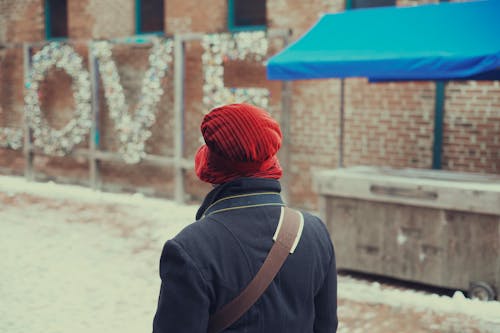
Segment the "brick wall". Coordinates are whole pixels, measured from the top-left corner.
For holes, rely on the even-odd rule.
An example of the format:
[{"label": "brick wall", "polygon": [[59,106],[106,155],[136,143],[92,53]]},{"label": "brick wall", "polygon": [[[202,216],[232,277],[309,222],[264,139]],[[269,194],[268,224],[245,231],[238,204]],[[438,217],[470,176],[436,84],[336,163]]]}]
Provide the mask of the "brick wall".
[{"label": "brick wall", "polygon": [[310,27],[320,16],[323,12],[337,12],[344,9],[344,0],[311,0],[307,1],[295,0],[269,0],[267,3],[268,24],[270,28],[287,29],[292,29],[292,39],[297,38],[310,28]]},{"label": "brick wall", "polygon": [[[41,1],[35,0],[0,0],[0,44],[5,43],[11,43],[9,48],[0,48],[0,126],[5,127],[18,128],[22,128],[24,103],[23,98],[23,53],[22,44],[11,44],[26,41],[39,41],[43,39],[44,33],[44,23],[41,16],[43,9],[43,5]],[[24,169],[24,159],[22,153],[18,151],[4,149],[0,149],[0,172],[19,175],[23,173]]]},{"label": "brick wall", "polygon": [[43,11],[43,2],[38,0],[0,0],[0,43],[11,42],[34,41],[39,41],[43,39],[44,35],[44,24],[42,15]]},{"label": "brick wall", "polygon": [[[430,168],[432,161],[435,86],[433,82],[383,83],[368,83],[366,79],[345,79],[345,100],[344,165],[351,166],[364,164],[400,167]],[[282,163],[288,177],[284,179],[289,189],[289,202],[302,208],[315,209],[317,197],[311,185],[313,173],[318,169],[338,167],[338,158],[340,95],[340,80],[297,81],[292,84],[292,107],[288,116],[290,123],[290,153],[288,161],[282,154]],[[500,163],[500,87],[498,82],[470,82],[448,82],[446,88],[443,154],[443,169],[452,170],[499,173]],[[71,40],[78,40],[74,49],[86,60],[88,51],[83,40],[131,36],[134,32],[134,2],[126,0],[68,0],[68,29]],[[217,33],[227,31],[227,1],[165,0],[165,31],[167,35],[190,32]],[[137,165],[103,162],[101,167],[105,190],[139,190],[156,195],[172,197],[174,189],[172,169],[148,166],[143,163]],[[185,118],[185,157],[191,159],[201,143],[199,124],[209,108],[203,104],[203,71],[201,59],[203,49],[199,41],[186,42]],[[292,41],[303,34],[318,18],[322,12],[336,12],[343,9],[344,1],[310,0],[267,0],[268,27],[272,29],[292,29]],[[21,127],[23,110],[23,67],[22,48],[0,49],[0,127]],[[14,1],[0,0],[0,42],[40,41],[44,38],[43,1]],[[63,71],[50,71],[41,90],[41,101],[45,116],[53,127],[62,127],[73,115],[70,79]],[[281,113],[281,82],[266,80],[264,68],[252,62],[230,61],[225,64],[225,85],[233,87],[255,86],[267,88],[271,94],[269,111],[280,121],[285,115]],[[147,67],[148,48],[119,45],[112,50],[117,65],[131,110],[138,101],[143,72]],[[159,105],[158,117],[147,145],[147,153],[173,156],[173,75],[171,71],[162,83],[165,93]],[[84,159],[36,156],[35,166],[40,179],[53,179],[64,182],[87,183],[88,165]],[[102,133],[102,149],[117,151],[116,133],[100,90]],[[21,151],[0,149],[0,172],[22,174],[24,161]],[[199,182],[190,170],[186,175],[186,187],[191,199],[199,200],[210,187]],[[277,38],[270,41],[269,56],[283,48],[283,41]],[[438,1],[398,0],[399,7]]]},{"label": "brick wall", "polygon": [[167,34],[185,33],[190,32],[213,33],[226,31],[227,1],[223,0],[198,1],[196,0],[171,0],[166,2],[166,30]]},{"label": "brick wall", "polygon": [[[88,39],[93,37],[92,31],[92,27],[96,25],[95,18],[102,16],[94,16],[89,10],[89,0],[68,0],[68,34],[71,39]],[[113,1],[105,1],[104,3],[110,3]]]},{"label": "brick wall", "polygon": [[445,91],[446,96],[443,141],[443,169],[474,172],[500,173],[500,86],[498,81],[492,82],[469,81],[465,82],[448,82]]},{"label": "brick wall", "polygon": [[[133,35],[135,32],[135,14],[134,1],[126,0],[108,0],[104,1],[100,0],[85,0],[81,3],[87,3],[84,16],[89,18],[90,22],[82,22],[82,26],[88,27],[91,32],[88,36],[91,36],[95,39],[105,39],[129,36]],[[80,0],[71,0],[76,2],[80,2]]]},{"label": "brick wall", "polygon": [[312,174],[316,169],[336,167],[338,162],[337,158],[339,127],[339,111],[340,89],[339,80],[299,81],[293,88],[293,102],[290,118],[291,127],[290,132],[291,145],[290,150],[290,160],[289,165],[284,164],[285,171],[289,173],[288,183],[289,193],[289,201],[306,208],[310,209],[315,207],[316,195],[312,187]]},{"label": "brick wall", "polygon": [[434,121],[434,84],[429,82],[389,83],[369,84],[366,79],[346,79],[345,138],[346,166],[367,164],[397,167],[431,168],[432,162],[433,127]]}]

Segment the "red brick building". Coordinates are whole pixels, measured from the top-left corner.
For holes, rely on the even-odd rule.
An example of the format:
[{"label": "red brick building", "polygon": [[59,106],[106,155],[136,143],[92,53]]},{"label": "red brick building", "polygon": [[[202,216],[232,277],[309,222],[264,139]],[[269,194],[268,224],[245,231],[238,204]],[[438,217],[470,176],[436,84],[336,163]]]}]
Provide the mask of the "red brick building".
[{"label": "red brick building", "polygon": [[[44,41],[64,38],[83,59],[83,68],[90,68],[88,42],[94,40],[122,38],[113,48],[113,56],[125,94],[126,103],[133,109],[140,99],[142,78],[148,66],[150,45],[126,43],[126,37],[152,33],[171,37],[193,33],[202,35],[263,29],[269,31],[290,31],[292,41],[304,33],[323,13],[370,5],[415,5],[438,1],[409,1],[318,0],[304,1],[264,0],[258,1],[216,0],[205,1],[183,0],[77,0],[5,0],[0,2],[0,128],[24,129],[24,74],[25,58],[22,43],[33,43],[32,55],[40,50]],[[394,167],[432,168],[434,135],[435,82],[381,83],[368,83],[365,78],[345,79],[345,100],[344,165],[382,165]],[[340,80],[293,81],[289,124],[289,157],[284,166],[288,176],[289,203],[314,210],[317,197],[312,188],[312,175],[317,169],[338,167]],[[448,170],[499,174],[500,168],[500,82],[450,81],[445,86],[442,156],[442,168]],[[206,52],[200,38],[185,40],[183,99],[183,157],[190,161],[200,143],[199,123],[207,110],[203,56]],[[176,168],[145,162],[130,165],[116,159],[102,159],[98,165],[102,187],[106,190],[139,190],[152,195],[174,197]],[[40,83],[38,95],[43,115],[52,128],[60,129],[72,119],[75,113],[72,92],[72,79],[64,70],[52,68]],[[151,155],[172,156],[176,155],[176,140],[174,130],[176,96],[174,83],[173,64],[161,81],[163,93],[158,104],[156,121],[151,128],[152,136],[146,141],[146,152]],[[223,77],[225,87],[252,87],[268,89],[269,95],[269,111],[280,120],[286,119],[281,111],[282,83],[266,80],[264,67],[260,61],[225,59]],[[36,179],[85,184],[89,182],[89,163],[86,157],[79,155],[56,157],[36,153],[33,164]],[[110,116],[100,77],[99,88],[100,151],[116,152],[120,145],[114,123]],[[0,174],[23,174],[27,162],[23,149],[0,148]],[[183,173],[187,199],[198,199],[210,188],[197,181],[193,171],[189,169]],[[283,37],[269,37],[268,57],[284,47]],[[89,134],[84,141],[76,146],[85,148],[89,146]]]}]

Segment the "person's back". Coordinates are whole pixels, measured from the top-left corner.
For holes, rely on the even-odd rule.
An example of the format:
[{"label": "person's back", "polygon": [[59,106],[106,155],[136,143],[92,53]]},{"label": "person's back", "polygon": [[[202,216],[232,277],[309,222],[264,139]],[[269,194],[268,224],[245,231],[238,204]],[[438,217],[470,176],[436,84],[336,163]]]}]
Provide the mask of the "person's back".
[{"label": "person's back", "polygon": [[[284,204],[280,196],[281,187],[276,177],[235,177],[223,182],[208,194],[197,215],[198,221],[190,225],[165,245],[160,262],[160,274],[162,282],[158,307],[153,326],[154,333],[174,332],[179,333],[206,333],[210,316],[241,293],[254,277],[266,258],[273,244],[273,239],[280,217],[281,208]],[[253,306],[240,319],[222,332],[295,332],[299,333],[320,332],[335,332],[337,327],[337,314],[335,256],[327,230],[319,218],[304,212],[304,225],[295,251],[288,257],[271,284]]]}]

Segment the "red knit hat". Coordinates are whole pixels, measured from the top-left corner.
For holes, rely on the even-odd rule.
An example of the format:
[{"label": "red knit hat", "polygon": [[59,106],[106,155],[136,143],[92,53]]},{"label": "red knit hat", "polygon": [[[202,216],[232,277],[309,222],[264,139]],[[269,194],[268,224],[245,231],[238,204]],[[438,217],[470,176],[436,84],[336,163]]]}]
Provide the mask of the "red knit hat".
[{"label": "red knit hat", "polygon": [[213,109],[204,118],[201,125],[201,131],[206,144],[200,147],[195,157],[195,168],[197,176],[203,181],[214,184],[221,184],[240,177],[254,177],[280,179],[282,172],[276,154],[281,145],[282,134],[279,125],[266,111],[249,104],[230,104]]}]

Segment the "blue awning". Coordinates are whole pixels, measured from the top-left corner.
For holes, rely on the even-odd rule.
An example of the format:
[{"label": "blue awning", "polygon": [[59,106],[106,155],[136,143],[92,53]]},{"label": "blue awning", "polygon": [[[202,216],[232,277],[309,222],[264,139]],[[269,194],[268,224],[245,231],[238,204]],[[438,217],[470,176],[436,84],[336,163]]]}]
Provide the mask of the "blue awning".
[{"label": "blue awning", "polygon": [[371,81],[404,80],[486,79],[491,80],[500,79],[500,0],[447,3],[433,4],[411,7],[391,7],[351,10],[340,13],[323,15],[315,25],[298,40],[267,61],[267,75],[269,79],[287,80],[353,77],[368,77]]}]

